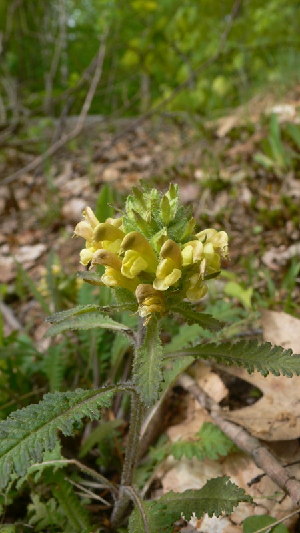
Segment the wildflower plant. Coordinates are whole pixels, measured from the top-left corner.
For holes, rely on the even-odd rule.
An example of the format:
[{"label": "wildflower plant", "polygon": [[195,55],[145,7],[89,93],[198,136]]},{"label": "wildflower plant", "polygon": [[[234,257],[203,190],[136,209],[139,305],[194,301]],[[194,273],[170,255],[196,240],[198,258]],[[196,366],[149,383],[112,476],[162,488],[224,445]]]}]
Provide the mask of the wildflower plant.
[{"label": "wildflower plant", "polygon": [[[199,304],[203,307],[210,280],[220,274],[222,262],[228,255],[228,238],[226,232],[208,228],[197,228],[195,219],[180,204],[177,187],[172,184],[164,195],[154,189],[147,191],[136,189],[128,196],[123,215],[100,221],[89,206],[85,209],[82,220],[76,225],[74,233],[85,241],[79,257],[86,270],[80,272],[81,279],[93,285],[110,287],[114,294],[114,303],[102,307],[92,302],[57,313],[48,319],[51,325],[47,335],[56,335],[68,330],[100,328],[121,332],[132,344],[134,356],[131,376],[128,381],[115,384],[105,384],[98,389],[48,393],[41,402],[12,413],[7,420],[0,422],[0,485],[2,489],[18,477],[26,475],[32,464],[51,464],[44,457],[57,448],[58,434],[73,435],[83,419],[99,420],[102,409],[108,407],[115,393],[125,393],[131,396],[130,420],[122,472],[119,485],[111,482],[100,473],[82,464],[80,468],[101,483],[111,494],[113,505],[111,523],[115,530],[127,519],[132,501],[135,506],[129,520],[129,533],[171,533],[174,523],[183,514],[188,517],[194,515],[230,513],[240,501],[252,501],[249,496],[225,477],[210,480],[201,490],[189,490],[179,495],[172,492],[155,501],[145,501],[133,485],[134,475],[140,456],[141,426],[148,410],[152,408],[166,389],[175,381],[178,374],[196,359],[213,359],[220,363],[243,366],[249,371],[258,370],[265,376],[269,373],[291,375],[300,373],[300,357],[281,347],[253,341],[199,343],[199,329],[196,344],[191,337],[185,346],[162,345],[160,329],[163,317],[174,314],[190,324],[198,324],[204,329],[216,332],[222,328],[222,324],[207,313],[198,310]],[[118,320],[120,312],[139,315],[137,331]]]}]

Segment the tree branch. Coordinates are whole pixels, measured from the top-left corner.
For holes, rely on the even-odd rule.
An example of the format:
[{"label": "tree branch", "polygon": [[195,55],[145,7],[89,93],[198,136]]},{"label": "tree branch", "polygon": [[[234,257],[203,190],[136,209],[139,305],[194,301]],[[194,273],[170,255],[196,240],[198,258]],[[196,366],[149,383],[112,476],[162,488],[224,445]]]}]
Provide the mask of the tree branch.
[{"label": "tree branch", "polygon": [[290,476],[284,468],[267,448],[256,438],[252,436],[244,429],[238,425],[226,420],[219,405],[207,395],[205,391],[187,374],[183,374],[178,380],[178,384],[193,395],[199,404],[204,408],[208,410],[215,424],[241,449],[250,455],[253,459],[256,465],[260,468],[282,489],[290,496],[294,505],[299,507],[300,501],[300,482],[294,478]]}]

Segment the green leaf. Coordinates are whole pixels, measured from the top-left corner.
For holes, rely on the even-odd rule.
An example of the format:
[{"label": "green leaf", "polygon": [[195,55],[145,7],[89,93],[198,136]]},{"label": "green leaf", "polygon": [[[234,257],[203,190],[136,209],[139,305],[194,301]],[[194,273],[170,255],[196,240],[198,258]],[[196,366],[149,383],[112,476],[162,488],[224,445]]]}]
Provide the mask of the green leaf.
[{"label": "green leaf", "polygon": [[289,136],[294,142],[297,146],[298,149],[300,149],[300,129],[299,125],[291,123],[287,123],[285,126],[285,129]]},{"label": "green leaf", "polygon": [[242,366],[246,368],[250,373],[256,370],[266,377],[270,372],[277,376],[281,374],[290,377],[295,374],[300,376],[300,355],[293,354],[291,349],[285,349],[280,346],[273,346],[268,342],[260,344],[256,341],[245,341],[243,340],[235,343],[227,342],[216,344],[218,343],[201,344],[194,347],[185,349],[179,352],[174,352],[173,355],[178,356],[182,355],[193,356],[196,358],[213,359],[222,364]]},{"label": "green leaf", "polygon": [[39,289],[37,285],[29,275],[24,267],[19,262],[15,261],[17,269],[17,276],[22,284],[27,288],[29,292],[34,298],[38,302],[45,313],[50,313],[50,308],[47,301]]},{"label": "green leaf", "polygon": [[170,307],[173,312],[181,314],[189,323],[195,323],[206,329],[213,331],[217,331],[223,327],[222,323],[208,314],[198,312],[198,311],[194,310],[192,306],[186,303],[182,303],[177,305],[175,304]]},{"label": "green leaf", "polygon": [[107,184],[103,184],[100,191],[98,195],[96,203],[95,214],[99,221],[100,222],[105,222],[106,219],[113,216],[114,210],[111,205],[114,199],[113,196],[113,189]]},{"label": "green leaf", "polygon": [[161,384],[163,378],[162,371],[163,354],[159,331],[158,321],[157,317],[153,316],[147,325],[144,340],[141,347],[137,351],[136,356],[136,360],[134,368],[134,379],[145,404],[148,406],[152,405],[158,398]]},{"label": "green leaf", "polygon": [[46,332],[45,336],[51,336],[56,335],[64,331],[69,330],[85,330],[95,328],[101,328],[114,330],[125,331],[130,329],[129,327],[123,324],[117,322],[112,319],[97,312],[85,312],[62,320],[55,324]]},{"label": "green leaf", "polygon": [[111,420],[100,423],[90,434],[84,441],[81,447],[79,457],[83,457],[93,448],[98,445],[104,440],[111,436],[115,437],[116,433],[116,429],[123,424],[122,420],[114,419],[116,420]]},{"label": "green leaf", "polygon": [[93,529],[90,522],[89,515],[86,508],[82,504],[75,491],[73,486],[65,479],[65,475],[61,471],[55,472],[55,483],[51,487],[52,494],[58,502],[61,509],[66,516],[68,525],[73,533],[90,533]]},{"label": "green leaf", "polygon": [[[231,482],[228,477],[220,477],[209,480],[203,488],[199,490],[188,490],[181,493],[177,493],[171,492],[166,494],[158,500],[150,501],[144,503],[144,508],[146,512],[150,528],[150,533],[172,533],[174,522],[180,519],[183,514],[188,521],[194,512],[198,518],[207,513],[210,517],[214,514],[218,516],[222,513],[230,514],[235,506],[242,501],[251,502],[252,498],[242,489]],[[141,517],[135,509],[130,517],[129,524],[129,533],[141,533],[143,530],[143,525]]]},{"label": "green leaf", "polygon": [[192,441],[178,441],[173,443],[170,448],[170,452],[176,459],[180,459],[184,456],[190,459],[191,458],[195,457],[201,460],[208,458],[214,460],[216,460],[227,455],[236,448],[234,444],[218,427],[211,423],[205,421],[200,430],[196,435],[197,439]]},{"label": "green leaf", "polygon": [[164,353],[171,353],[190,344],[199,339],[201,335],[202,331],[202,327],[197,324],[188,325],[184,324],[179,327],[178,333],[172,337],[171,341],[164,346]]},{"label": "green leaf", "polygon": [[59,312],[53,314],[46,318],[45,320],[50,323],[59,323],[69,318],[74,316],[92,312],[100,309],[100,306],[96,304],[88,304],[84,305],[81,305]]},{"label": "green leaf", "polygon": [[100,418],[99,408],[108,407],[110,403],[113,387],[109,391],[102,389],[89,391],[80,389],[70,392],[59,392],[46,394],[41,402],[26,407],[11,414],[8,419],[0,422],[0,488],[4,488],[9,481],[11,476],[14,472],[19,476],[23,476],[32,464],[41,461],[44,452],[53,450],[58,440],[57,432],[61,432],[66,436],[72,435],[84,417],[96,420]]},{"label": "green leaf", "polygon": [[[278,520],[268,515],[259,515],[257,516],[253,516],[246,518],[243,522],[243,533],[254,533],[259,530],[269,525],[271,525]],[[279,524],[273,528],[267,530],[273,533],[289,533],[287,527],[282,524]]]},{"label": "green leaf", "polygon": [[240,301],[245,308],[246,309],[251,309],[251,300],[253,292],[253,288],[251,287],[250,287],[246,289],[242,287],[242,285],[234,281],[230,281],[225,285],[224,290],[225,294],[226,294],[235,298]]},{"label": "green leaf", "polygon": [[[185,324],[180,326],[178,332],[171,340],[171,341],[164,346],[164,354],[168,354],[186,346],[199,339],[203,330],[198,324],[189,325]],[[175,360],[169,359],[164,361],[163,377],[164,375],[163,389],[165,390],[170,384],[174,382],[178,375],[186,369],[193,361],[193,357],[185,357]]]}]

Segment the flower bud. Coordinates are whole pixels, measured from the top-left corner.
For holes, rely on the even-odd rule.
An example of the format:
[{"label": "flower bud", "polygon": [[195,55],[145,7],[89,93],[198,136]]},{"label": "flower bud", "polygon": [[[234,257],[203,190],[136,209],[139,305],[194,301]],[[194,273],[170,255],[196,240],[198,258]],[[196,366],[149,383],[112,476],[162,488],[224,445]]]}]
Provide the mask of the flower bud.
[{"label": "flower bud", "polygon": [[152,313],[156,313],[163,314],[165,311],[165,307],[163,295],[158,291],[157,291],[149,284],[141,284],[136,287],[135,295],[139,304],[139,313],[141,317],[146,317]]}]

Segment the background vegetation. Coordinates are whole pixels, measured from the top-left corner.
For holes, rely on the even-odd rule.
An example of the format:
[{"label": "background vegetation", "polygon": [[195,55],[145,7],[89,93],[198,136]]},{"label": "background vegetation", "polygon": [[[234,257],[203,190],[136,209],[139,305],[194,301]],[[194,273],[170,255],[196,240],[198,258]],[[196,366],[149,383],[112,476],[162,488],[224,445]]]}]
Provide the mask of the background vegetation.
[{"label": "background vegetation", "polygon": [[270,0],[262,4],[259,0],[232,1],[186,0],[133,0],[126,2],[118,0],[34,0],[2,0],[0,8],[1,56],[1,78],[0,93],[2,114],[0,122],[5,121],[3,105],[9,104],[10,113],[16,113],[15,106],[17,102],[19,114],[58,115],[66,104],[73,114],[79,113],[86,88],[81,84],[83,72],[90,64],[97,52],[100,37],[107,31],[107,50],[101,82],[91,109],[91,113],[135,115],[169,99],[163,111],[182,112],[190,111],[209,116],[229,106],[238,105],[264,85],[280,84],[297,79],[299,71],[299,30],[300,8],[298,0]]}]

